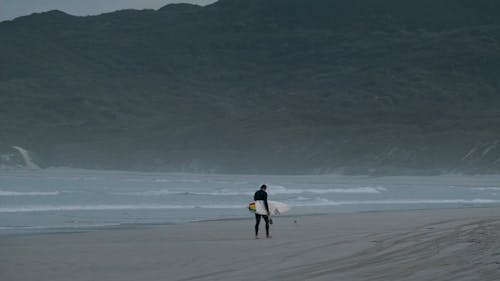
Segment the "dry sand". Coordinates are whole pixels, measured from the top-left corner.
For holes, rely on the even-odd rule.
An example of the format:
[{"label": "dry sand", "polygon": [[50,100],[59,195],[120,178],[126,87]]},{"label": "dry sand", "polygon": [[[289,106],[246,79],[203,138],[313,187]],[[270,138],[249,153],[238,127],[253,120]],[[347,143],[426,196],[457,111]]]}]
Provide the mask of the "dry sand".
[{"label": "dry sand", "polygon": [[252,233],[253,220],[216,221],[137,229],[98,230],[80,233],[0,237],[0,281],[44,280],[51,281],[103,280],[136,281],[159,280],[374,280],[500,280],[500,208],[470,208],[466,209],[428,210],[396,212],[382,212],[294,217],[276,217],[272,230],[273,239],[255,240]]}]

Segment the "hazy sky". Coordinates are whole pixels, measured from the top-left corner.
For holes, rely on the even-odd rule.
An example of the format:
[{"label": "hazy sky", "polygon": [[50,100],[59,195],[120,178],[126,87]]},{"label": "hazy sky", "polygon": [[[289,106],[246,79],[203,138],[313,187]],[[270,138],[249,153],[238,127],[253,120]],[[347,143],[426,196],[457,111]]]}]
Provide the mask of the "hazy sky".
[{"label": "hazy sky", "polygon": [[198,4],[203,5],[215,2],[217,0],[0,0],[0,21],[9,20],[19,16],[28,15],[33,13],[57,9],[73,15],[91,15],[123,9],[147,9],[157,9],[169,3],[177,3],[181,2]]}]

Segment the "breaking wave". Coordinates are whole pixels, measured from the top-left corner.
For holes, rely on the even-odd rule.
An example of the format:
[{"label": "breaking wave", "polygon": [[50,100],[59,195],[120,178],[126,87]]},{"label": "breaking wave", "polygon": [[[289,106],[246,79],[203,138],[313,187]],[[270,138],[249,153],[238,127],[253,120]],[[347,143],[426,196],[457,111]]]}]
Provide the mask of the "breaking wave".
[{"label": "breaking wave", "polygon": [[0,196],[56,196],[60,194],[60,192],[59,191],[43,192],[20,192],[10,191],[0,190]]},{"label": "breaking wave", "polygon": [[318,189],[288,189],[284,187],[273,187],[273,189],[268,191],[271,194],[300,194],[304,193],[321,194],[337,193],[352,194],[377,194],[383,192],[388,190],[382,187],[368,187],[346,188],[340,188]]},{"label": "breaking wave", "polygon": [[[272,195],[301,194],[329,194],[333,193],[352,194],[378,194],[387,191],[387,189],[382,187],[369,187],[347,188],[338,188],[320,189],[316,188],[312,189],[290,189],[280,186],[274,186],[268,189],[268,193]],[[212,196],[252,196],[255,191],[231,190],[225,189],[210,191],[184,191],[168,189],[163,189],[159,190],[153,190],[134,192],[129,192],[113,193],[117,195],[138,196],[151,196],[174,195],[189,195]]]},{"label": "breaking wave", "polygon": [[335,201],[321,198],[317,198],[313,201],[305,200],[301,198],[290,205],[298,207],[315,206],[331,206],[354,205],[402,205],[425,204],[500,204],[500,200],[482,199],[469,199],[471,200],[463,199],[420,199],[414,200],[410,199],[390,200],[366,200],[344,201]]},{"label": "breaking wave", "polygon": [[472,188],[472,190],[487,191],[500,191],[500,187],[479,187],[475,188]]},{"label": "breaking wave", "polygon": [[50,205],[44,206],[27,206],[5,207],[0,207],[0,213],[16,213],[39,212],[48,212],[71,211],[104,211],[137,210],[151,210],[174,209],[237,209],[246,207],[241,205],[157,205],[151,204],[153,205],[77,205],[55,206]]}]

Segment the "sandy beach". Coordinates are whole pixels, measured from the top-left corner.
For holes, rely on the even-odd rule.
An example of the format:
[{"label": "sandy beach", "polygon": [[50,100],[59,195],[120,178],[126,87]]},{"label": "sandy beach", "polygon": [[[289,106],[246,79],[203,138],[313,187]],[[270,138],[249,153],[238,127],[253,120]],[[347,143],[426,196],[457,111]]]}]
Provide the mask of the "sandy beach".
[{"label": "sandy beach", "polygon": [[379,212],[291,217],[276,217],[272,226],[272,239],[253,239],[253,219],[202,222],[154,227],[99,230],[76,233],[26,235],[0,237],[0,281],[45,280],[49,281],[66,280],[287,280],[500,280],[500,208],[466,208],[460,209]]}]

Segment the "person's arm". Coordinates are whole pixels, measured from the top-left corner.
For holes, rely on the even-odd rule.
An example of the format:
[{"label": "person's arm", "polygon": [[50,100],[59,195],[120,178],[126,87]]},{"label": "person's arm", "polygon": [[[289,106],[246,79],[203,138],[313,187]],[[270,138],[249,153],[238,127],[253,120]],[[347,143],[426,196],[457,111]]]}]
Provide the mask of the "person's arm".
[{"label": "person's arm", "polygon": [[267,194],[268,193],[264,192],[264,204],[268,214],[269,215],[271,214],[269,210],[268,202],[267,198]]}]

